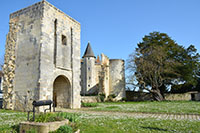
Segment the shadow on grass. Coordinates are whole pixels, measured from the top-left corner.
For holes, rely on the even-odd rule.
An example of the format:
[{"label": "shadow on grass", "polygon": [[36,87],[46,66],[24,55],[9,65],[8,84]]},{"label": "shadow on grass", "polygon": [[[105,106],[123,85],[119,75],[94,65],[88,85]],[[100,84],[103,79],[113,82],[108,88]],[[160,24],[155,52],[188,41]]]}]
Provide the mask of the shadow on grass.
[{"label": "shadow on grass", "polygon": [[17,132],[18,133],[19,133],[20,126],[18,125],[20,124],[15,124],[17,125],[14,125],[11,127],[13,131]]},{"label": "shadow on grass", "polygon": [[147,127],[141,126],[141,128],[152,130],[162,131],[166,131],[166,132],[170,131],[174,131],[175,130],[162,129],[163,128],[151,127]]}]

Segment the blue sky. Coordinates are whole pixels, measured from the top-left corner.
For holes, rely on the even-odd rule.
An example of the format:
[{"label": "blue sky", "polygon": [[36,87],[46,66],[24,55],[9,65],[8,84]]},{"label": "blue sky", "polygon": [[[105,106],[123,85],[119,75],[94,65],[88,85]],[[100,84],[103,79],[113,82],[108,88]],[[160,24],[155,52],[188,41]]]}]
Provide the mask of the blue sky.
[{"label": "blue sky", "polygon": [[[93,50],[96,55],[99,54],[104,53],[111,58],[127,59],[129,54],[135,49],[137,43],[141,41],[143,36],[151,32],[156,31],[167,33],[171,37],[179,44],[186,47],[193,43],[200,53],[200,0],[47,0],[52,4],[61,10],[81,23],[81,55],[83,55],[85,49],[88,41],[91,43]],[[6,35],[9,29],[9,14],[11,13],[40,1],[41,0],[5,0],[1,1],[0,8],[0,15],[1,19],[0,24],[0,56],[4,55]]]}]

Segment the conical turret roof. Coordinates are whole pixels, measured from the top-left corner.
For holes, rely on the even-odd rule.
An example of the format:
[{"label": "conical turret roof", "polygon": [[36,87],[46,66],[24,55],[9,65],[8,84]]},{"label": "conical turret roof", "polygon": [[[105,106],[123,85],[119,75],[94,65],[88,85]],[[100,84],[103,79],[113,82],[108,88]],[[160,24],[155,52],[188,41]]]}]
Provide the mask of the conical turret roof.
[{"label": "conical turret roof", "polygon": [[85,52],[83,58],[86,57],[92,57],[96,58],[90,44],[90,43],[89,41]]}]

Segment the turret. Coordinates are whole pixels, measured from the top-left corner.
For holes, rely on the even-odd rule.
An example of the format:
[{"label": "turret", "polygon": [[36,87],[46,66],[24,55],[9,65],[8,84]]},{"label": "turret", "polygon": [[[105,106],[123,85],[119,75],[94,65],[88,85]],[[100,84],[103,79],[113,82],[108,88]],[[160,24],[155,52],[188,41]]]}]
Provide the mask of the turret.
[{"label": "turret", "polygon": [[97,93],[97,89],[95,77],[96,77],[96,73],[95,64],[96,58],[89,42],[88,44],[84,54],[82,58],[81,69],[81,77],[82,81],[81,79],[82,92],[81,90],[82,95],[85,95]]}]

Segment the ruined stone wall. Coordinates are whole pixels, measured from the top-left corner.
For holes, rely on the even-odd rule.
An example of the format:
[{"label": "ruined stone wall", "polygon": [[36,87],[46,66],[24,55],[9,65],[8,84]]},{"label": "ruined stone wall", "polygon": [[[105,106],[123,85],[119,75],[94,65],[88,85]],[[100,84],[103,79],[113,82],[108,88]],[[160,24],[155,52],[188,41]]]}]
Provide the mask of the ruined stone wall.
[{"label": "ruined stone wall", "polygon": [[191,93],[184,93],[176,94],[172,94],[168,93],[170,94],[165,94],[165,100],[174,101],[181,101],[188,100],[186,101],[192,100],[191,95]]},{"label": "ruined stone wall", "polygon": [[114,95],[117,97],[114,99],[119,100],[125,97],[125,75],[124,64],[124,60],[116,59],[111,59],[110,62],[110,67],[109,65],[110,71],[110,75],[109,79],[110,81],[109,94],[111,95],[115,94]]},{"label": "ruined stone wall", "polygon": [[98,95],[100,88],[99,90],[100,84],[99,86],[100,82],[100,77],[101,71],[102,69],[101,64],[95,64],[95,68],[96,74],[95,80],[97,88],[96,91],[98,92],[96,92]]},{"label": "ruined stone wall", "polygon": [[[80,24],[76,21],[59,10],[52,5],[47,2],[44,2],[44,15],[42,20],[41,35],[41,41],[42,47],[41,45],[40,64],[40,78],[39,83],[40,81],[40,99],[53,99],[53,85],[56,78],[61,75],[68,79],[70,83],[70,104],[69,102],[71,108],[80,108],[80,89],[81,91],[80,84]],[[62,43],[63,39],[62,36],[65,36],[66,43],[64,44]]]},{"label": "ruined stone wall", "polygon": [[106,97],[109,96],[109,86],[110,88],[109,81],[110,73],[109,68],[110,70],[109,66],[110,64],[109,59],[106,55],[102,54],[101,55],[101,70],[99,78],[100,77],[99,81],[100,79],[99,86],[100,93],[101,91],[104,95],[105,94]]},{"label": "ruined stone wall", "polygon": [[95,103],[100,102],[100,100],[99,96],[82,96],[81,98],[81,102],[84,103]]},{"label": "ruined stone wall", "polygon": [[37,82],[38,80],[39,62],[39,58],[40,32],[40,24],[42,13],[42,2],[33,5],[18,11],[10,15],[10,23],[9,32],[7,36],[6,47],[5,58],[5,62],[3,70],[4,72],[4,82],[3,86],[4,96],[4,108],[9,109],[23,110],[28,109],[31,105],[32,100],[38,99],[38,86]]}]

